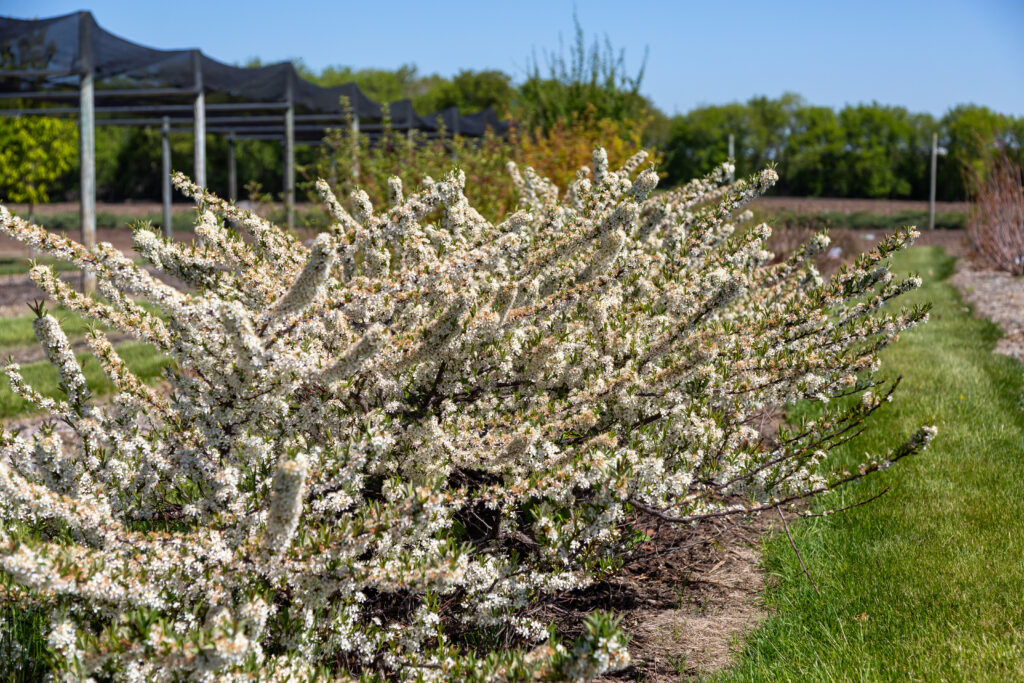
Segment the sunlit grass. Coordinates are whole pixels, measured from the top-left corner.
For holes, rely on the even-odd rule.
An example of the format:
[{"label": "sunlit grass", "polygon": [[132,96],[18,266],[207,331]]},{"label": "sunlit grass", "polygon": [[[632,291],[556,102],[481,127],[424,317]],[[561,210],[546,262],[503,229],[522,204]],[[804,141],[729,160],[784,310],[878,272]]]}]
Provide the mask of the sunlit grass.
[{"label": "sunlit grass", "polygon": [[[151,345],[134,342],[128,342],[117,347],[118,352],[132,371],[143,381],[152,382],[159,378],[163,370],[172,361]],[[22,373],[26,381],[38,391],[46,396],[63,399],[65,394],[59,388],[57,370],[46,360],[22,365]],[[86,378],[88,385],[94,396],[102,396],[113,392],[113,386],[102,370],[97,360],[89,353],[77,355]],[[5,377],[0,382],[0,419],[12,417],[32,412],[33,407],[11,391]]]},{"label": "sunlit grass", "polygon": [[[38,345],[33,326],[33,321],[37,315],[27,312],[29,306],[25,306],[26,314],[18,316],[0,318],[0,356],[6,355],[11,349],[21,347],[34,347]],[[84,337],[89,330],[91,325],[98,325],[95,321],[91,321],[61,307],[46,310],[60,322],[65,334],[72,340]],[[138,306],[159,317],[164,317],[160,310],[148,302],[139,301]],[[103,326],[99,325],[100,329],[107,329]]]},{"label": "sunlit grass", "polygon": [[[14,317],[0,318],[0,349],[8,350],[15,347],[36,346],[37,342],[33,328],[33,321],[37,316],[29,312],[25,315]],[[69,339],[73,339],[84,336],[89,329],[89,323],[79,316],[63,308],[58,308],[49,312],[60,322],[62,328]]]},{"label": "sunlit grass", "polygon": [[28,272],[32,268],[34,263],[42,265],[48,265],[60,272],[76,270],[76,267],[72,264],[52,258],[38,258],[34,260],[26,257],[0,257],[0,276],[5,275],[23,274]]},{"label": "sunlit grass", "polygon": [[954,289],[943,281],[952,271],[953,261],[938,248],[916,248],[901,256],[896,267],[920,272],[926,284],[903,303],[931,301],[935,306],[929,323],[907,335],[884,355],[883,373],[904,378],[893,404],[878,412],[873,428],[835,455],[839,461],[886,450],[924,424],[936,424],[940,431],[930,450],[828,502],[834,508],[892,487],[880,500],[833,517],[805,520],[791,525],[795,540],[822,595],[817,598],[784,535],[767,543],[764,565],[774,581],[765,598],[772,617],[747,640],[735,670],[715,678],[743,681],[1024,680],[1024,370],[1018,362],[991,352],[1000,332],[992,323],[972,317]]}]

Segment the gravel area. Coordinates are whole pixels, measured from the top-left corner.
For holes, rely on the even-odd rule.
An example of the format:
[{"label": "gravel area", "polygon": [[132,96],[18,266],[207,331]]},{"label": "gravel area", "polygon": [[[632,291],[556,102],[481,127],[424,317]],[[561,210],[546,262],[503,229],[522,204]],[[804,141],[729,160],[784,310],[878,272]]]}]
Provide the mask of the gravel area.
[{"label": "gravel area", "polygon": [[1024,278],[1016,277],[1004,272],[982,267],[966,258],[958,260],[956,272],[950,281],[961,293],[965,301],[973,305],[976,314],[989,319],[996,323],[1004,332],[1004,337],[997,342],[996,352],[1010,356],[1024,363]]}]

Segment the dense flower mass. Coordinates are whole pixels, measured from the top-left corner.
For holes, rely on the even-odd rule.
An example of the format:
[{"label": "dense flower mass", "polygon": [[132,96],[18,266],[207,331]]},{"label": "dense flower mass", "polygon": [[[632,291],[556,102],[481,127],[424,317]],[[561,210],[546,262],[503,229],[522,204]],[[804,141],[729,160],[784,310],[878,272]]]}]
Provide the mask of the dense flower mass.
[{"label": "dense flower mass", "polygon": [[[869,474],[925,446],[935,431],[926,427],[893,452],[863,462],[859,470],[830,472],[821,461],[892,393],[874,377],[879,350],[925,317],[925,309],[889,311],[886,304],[920,280],[893,278],[885,258],[911,240],[912,231],[898,233],[826,282],[809,264],[829,240],[822,234],[781,263],[769,265],[768,225],[745,226],[744,205],[776,182],[772,169],[729,185],[729,165],[677,189],[653,194],[658,178],[640,154],[615,171],[598,149],[591,169],[581,169],[567,197],[530,169],[510,169],[521,196],[521,209],[498,224],[489,223],[468,203],[458,171],[406,194],[398,181],[391,185],[391,206],[378,209],[359,191],[346,210],[323,181],[318,186],[334,224],[309,245],[176,175],[175,185],[198,203],[195,244],[168,242],[142,225],[135,230],[134,247],[149,263],[189,284],[185,290],[164,283],[107,244],[91,250],[0,211],[2,232],[95,273],[103,299],[78,295],[44,265],[32,269],[33,280],[58,303],[156,346],[175,360],[164,388],[154,389],[134,377],[101,330],[88,343],[119,393],[97,406],[59,324],[42,310],[35,329],[68,397],[57,402],[35,394],[12,362],[3,368],[16,392],[71,425],[78,438],[66,443],[50,428],[30,437],[0,433],[0,567],[12,582],[5,598],[49,606],[55,667],[68,681],[95,674],[121,680],[311,680],[319,676],[413,680],[585,680],[628,663],[624,636],[607,615],[593,614],[574,643],[551,638],[537,608],[551,594],[582,589],[614,571],[645,538],[638,515],[695,525],[710,518],[758,514]],[[822,417],[769,436],[757,431],[760,416],[798,401],[853,397],[829,403]]]}]

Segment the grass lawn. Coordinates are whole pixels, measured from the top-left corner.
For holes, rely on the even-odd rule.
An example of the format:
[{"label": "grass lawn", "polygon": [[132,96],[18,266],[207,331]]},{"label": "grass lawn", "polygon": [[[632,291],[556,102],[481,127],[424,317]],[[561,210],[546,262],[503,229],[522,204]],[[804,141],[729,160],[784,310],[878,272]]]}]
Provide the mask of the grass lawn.
[{"label": "grass lawn", "polygon": [[[23,316],[0,318],[0,349],[8,349],[27,346],[37,346],[38,342],[35,336],[33,325],[36,314],[29,313]],[[48,311],[59,321],[66,335],[71,339],[83,337],[89,331],[89,322],[66,309],[59,307]]]},{"label": "grass lawn", "polygon": [[919,272],[925,285],[905,300],[934,302],[930,323],[908,334],[884,355],[883,374],[904,377],[893,404],[878,412],[873,428],[834,455],[841,460],[863,452],[881,453],[924,424],[935,424],[940,431],[928,451],[831,499],[834,508],[891,487],[879,501],[831,517],[803,520],[790,526],[822,597],[816,597],[784,535],[776,535],[765,547],[764,564],[775,585],[766,592],[766,603],[773,616],[743,644],[736,668],[713,679],[724,681],[1024,680],[1024,370],[1016,361],[990,352],[1001,333],[994,324],[971,317],[954,288],[942,281],[952,273],[953,261],[938,247],[916,248],[900,256],[895,267]]},{"label": "grass lawn", "polygon": [[[160,377],[163,368],[169,364],[170,360],[151,345],[135,342],[128,342],[117,347],[117,351],[132,371],[143,381],[151,382]],[[64,398],[64,394],[58,387],[58,378],[56,369],[47,361],[22,365],[22,372],[26,381],[42,394],[55,398]],[[98,362],[91,353],[77,354],[77,358],[82,367],[89,387],[95,396],[101,396],[113,392],[113,386],[100,367]],[[32,407],[21,398],[12,392],[5,376],[0,378],[0,419],[8,418],[29,412]]]},{"label": "grass lawn", "polygon": [[72,264],[52,258],[46,257],[39,257],[33,260],[26,257],[0,257],[0,275],[25,274],[33,267],[33,264],[45,265],[49,265],[59,272],[75,270],[78,269]]},{"label": "grass lawn", "polygon": [[[38,341],[35,336],[33,325],[36,315],[31,313],[21,316],[0,318],[0,356],[4,356],[9,350],[17,347],[38,346]],[[90,329],[90,324],[97,325],[102,329],[108,329],[94,320],[84,318],[73,312],[61,307],[46,310],[57,319],[68,338],[73,340],[84,337]],[[166,320],[166,317],[160,309],[146,301],[138,301],[138,305],[148,312]]]},{"label": "grass lawn", "polygon": [[[37,257],[33,259],[28,257],[6,257],[0,257],[0,276],[26,274],[36,265],[44,265],[51,266],[56,272],[66,272],[80,270],[75,265],[61,260],[49,257]],[[133,260],[137,265],[144,266],[149,264],[143,259],[137,258]]]}]

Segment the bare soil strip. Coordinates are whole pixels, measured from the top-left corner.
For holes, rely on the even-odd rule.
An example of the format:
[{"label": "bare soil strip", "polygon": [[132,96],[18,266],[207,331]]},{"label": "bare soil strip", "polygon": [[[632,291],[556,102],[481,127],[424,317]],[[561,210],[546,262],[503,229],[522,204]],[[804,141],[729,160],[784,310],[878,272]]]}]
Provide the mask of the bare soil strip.
[{"label": "bare soil strip", "polygon": [[[647,682],[664,682],[695,678],[730,667],[744,637],[768,615],[760,598],[766,581],[760,567],[760,541],[770,530],[770,518],[763,515],[738,526],[685,531],[682,535],[694,537],[683,544],[698,543],[672,556],[646,560],[623,577],[624,591],[633,593],[638,604],[624,610],[623,628],[633,636],[629,646],[633,662],[630,668],[607,680],[641,680]],[[679,534],[679,530],[662,530],[660,534]]]}]

